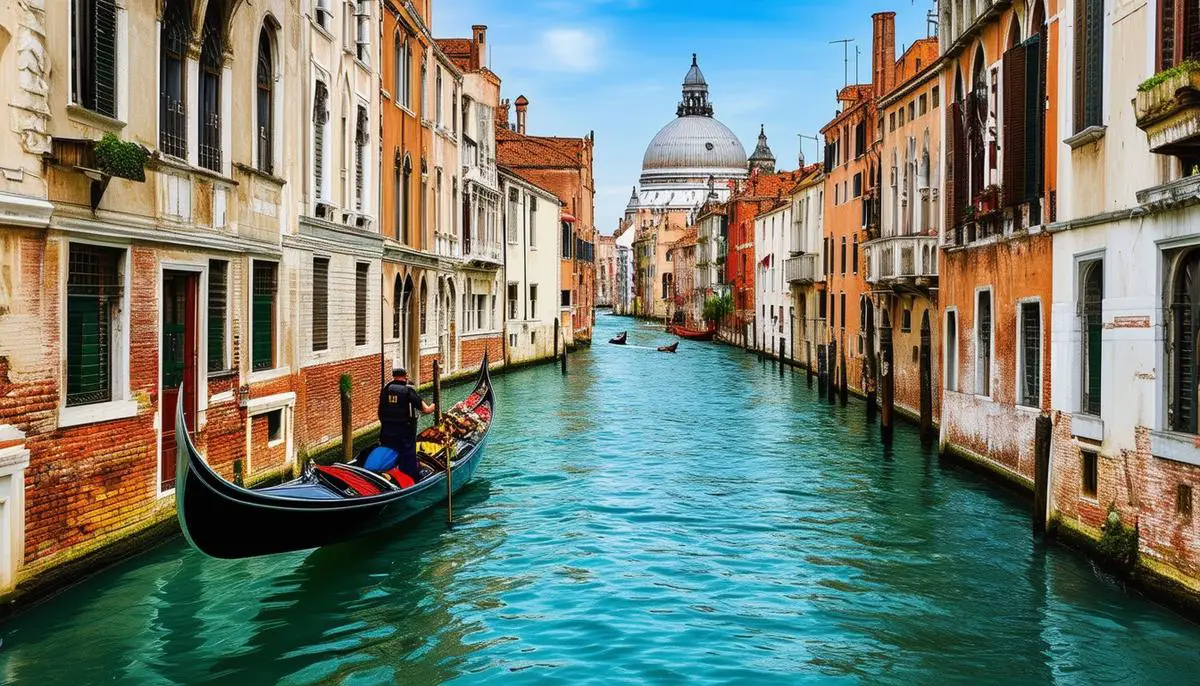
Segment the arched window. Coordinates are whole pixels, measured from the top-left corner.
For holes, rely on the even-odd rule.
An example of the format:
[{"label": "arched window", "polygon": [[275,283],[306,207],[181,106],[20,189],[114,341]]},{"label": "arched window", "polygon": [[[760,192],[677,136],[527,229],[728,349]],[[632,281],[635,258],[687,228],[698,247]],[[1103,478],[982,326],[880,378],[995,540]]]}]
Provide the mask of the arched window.
[{"label": "arched window", "polygon": [[419,331],[421,336],[426,335],[428,328],[427,316],[428,302],[428,289],[426,281],[422,279],[418,304],[419,312]]},{"label": "arched window", "polygon": [[400,235],[399,239],[401,243],[408,245],[410,240],[410,197],[412,165],[410,156],[406,152],[397,171],[399,188],[397,215]]},{"label": "arched window", "polygon": [[200,59],[199,118],[199,166],[219,172],[222,166],[221,113],[221,76],[223,67],[224,39],[222,28],[222,3],[212,1],[205,12]]},{"label": "arched window", "polygon": [[1172,366],[1169,417],[1170,429],[1177,431],[1198,434],[1197,418],[1197,324],[1200,320],[1200,314],[1197,310],[1200,305],[1200,251],[1192,250],[1182,255],[1178,261],[1171,290],[1170,313],[1171,317],[1167,350],[1171,357]]},{"label": "arched window", "polygon": [[328,91],[326,85],[318,80],[315,87],[313,115],[313,153],[314,197],[320,200],[327,199],[326,183],[327,179],[325,167],[327,163],[327,126],[329,117],[328,102]]},{"label": "arched window", "polygon": [[1103,290],[1103,261],[1096,261],[1085,265],[1082,282],[1081,356],[1083,373],[1082,386],[1082,410],[1087,414],[1099,416],[1101,412],[1102,364],[1102,351],[1101,344],[1103,327],[1102,312]]},{"label": "arched window", "polygon": [[407,80],[405,69],[405,58],[406,42],[402,36],[401,32],[397,30],[394,35],[393,50],[393,69],[394,73],[393,96],[396,102],[407,106],[405,91],[405,83]]},{"label": "arched window", "polygon": [[256,105],[258,160],[258,168],[267,173],[273,173],[273,151],[274,131],[273,121],[274,99],[274,71],[271,34],[270,26],[264,25],[260,32],[257,67],[256,92]]},{"label": "arched window", "polygon": [[192,34],[189,3],[184,0],[167,0],[161,25],[160,46],[160,129],[159,146],[163,153],[179,158],[187,158],[186,62],[188,46]]}]

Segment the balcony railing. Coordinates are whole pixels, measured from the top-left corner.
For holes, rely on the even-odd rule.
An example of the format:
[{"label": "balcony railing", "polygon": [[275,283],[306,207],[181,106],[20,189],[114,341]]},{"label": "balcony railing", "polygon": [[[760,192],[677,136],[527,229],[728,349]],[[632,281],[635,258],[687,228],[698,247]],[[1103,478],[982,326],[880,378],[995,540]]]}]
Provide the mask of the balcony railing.
[{"label": "balcony railing", "polygon": [[814,254],[806,254],[795,257],[789,258],[784,261],[784,272],[786,280],[793,284],[810,284],[818,281],[818,256]]},{"label": "balcony railing", "polygon": [[912,235],[886,237],[865,243],[867,266],[867,280],[872,286],[885,287],[902,286],[935,287],[938,274],[938,251],[937,238],[932,236]]},{"label": "balcony railing", "polygon": [[468,238],[464,242],[464,257],[467,261],[489,263],[499,265],[503,264],[503,248],[499,241],[489,241]]}]

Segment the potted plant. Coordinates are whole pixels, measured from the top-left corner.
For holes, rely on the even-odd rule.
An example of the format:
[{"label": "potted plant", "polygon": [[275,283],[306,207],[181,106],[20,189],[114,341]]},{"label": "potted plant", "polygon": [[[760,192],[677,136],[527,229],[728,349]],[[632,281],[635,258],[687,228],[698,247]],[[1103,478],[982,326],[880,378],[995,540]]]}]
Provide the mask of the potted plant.
[{"label": "potted plant", "polygon": [[995,184],[991,184],[982,189],[976,196],[975,204],[980,214],[989,214],[999,209],[1000,186]]},{"label": "potted plant", "polygon": [[105,134],[94,146],[94,153],[97,166],[100,171],[110,176],[141,182],[145,181],[144,167],[149,154],[145,148],[139,144],[122,140],[110,132]]}]

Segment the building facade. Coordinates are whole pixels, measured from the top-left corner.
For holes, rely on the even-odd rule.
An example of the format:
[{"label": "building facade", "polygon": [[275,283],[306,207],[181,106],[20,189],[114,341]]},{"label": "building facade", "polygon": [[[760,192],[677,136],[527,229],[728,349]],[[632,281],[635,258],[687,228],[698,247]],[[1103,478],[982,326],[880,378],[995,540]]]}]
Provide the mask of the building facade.
[{"label": "building facade", "polygon": [[784,354],[794,359],[794,350],[790,347],[794,343],[797,326],[794,307],[786,281],[784,265],[788,252],[788,241],[791,231],[793,206],[790,197],[780,198],[775,206],[756,217],[754,233],[756,266],[755,285],[755,299],[758,319],[757,338],[753,347],[771,354],[779,354],[781,341],[785,345]]},{"label": "building facade", "polygon": [[787,243],[788,256],[783,263],[784,277],[789,286],[796,327],[789,346],[793,359],[816,371],[820,371],[819,362],[826,339],[824,286],[826,275],[823,267],[825,263],[824,208],[824,170],[819,164],[804,168],[800,182],[790,191],[791,217]]},{"label": "building facade", "polygon": [[511,171],[501,168],[500,173],[501,192],[506,201],[503,228],[506,252],[505,259],[506,288],[505,303],[506,362],[524,363],[553,357],[554,352],[554,322],[558,316],[558,300],[560,269],[559,247],[560,231],[560,201],[553,193],[529,183]]}]

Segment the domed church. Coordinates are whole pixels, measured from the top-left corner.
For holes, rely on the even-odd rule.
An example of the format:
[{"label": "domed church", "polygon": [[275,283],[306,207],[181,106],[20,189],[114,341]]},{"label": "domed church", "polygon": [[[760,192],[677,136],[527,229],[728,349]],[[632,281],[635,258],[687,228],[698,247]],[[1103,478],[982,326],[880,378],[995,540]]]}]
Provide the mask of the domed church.
[{"label": "domed church", "polygon": [[651,141],[645,151],[639,189],[635,188],[625,215],[630,219],[640,210],[655,209],[662,211],[691,211],[706,201],[711,190],[722,202],[730,196],[732,183],[748,178],[749,162],[743,145],[730,129],[714,117],[714,110],[709,98],[708,85],[693,54],[692,64],[683,82],[682,99],[677,108],[676,118],[663,127]]}]

